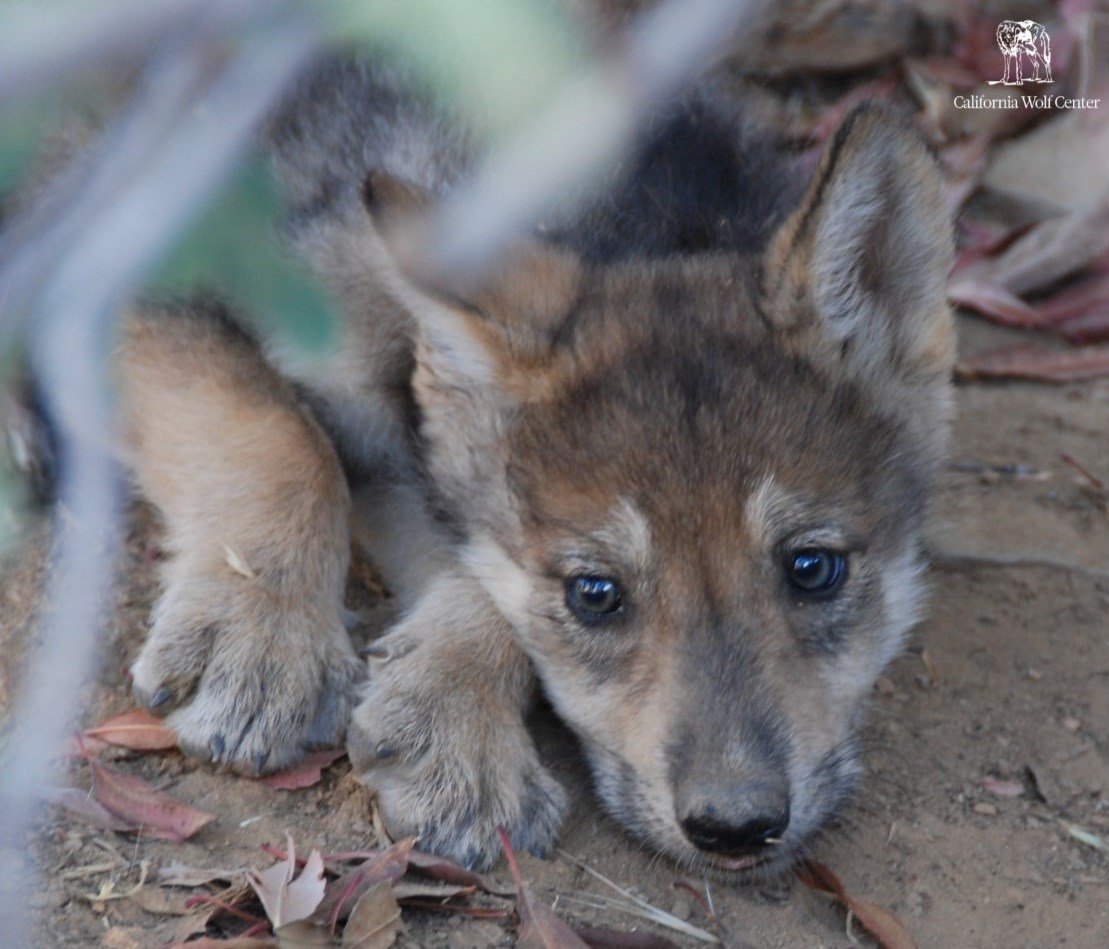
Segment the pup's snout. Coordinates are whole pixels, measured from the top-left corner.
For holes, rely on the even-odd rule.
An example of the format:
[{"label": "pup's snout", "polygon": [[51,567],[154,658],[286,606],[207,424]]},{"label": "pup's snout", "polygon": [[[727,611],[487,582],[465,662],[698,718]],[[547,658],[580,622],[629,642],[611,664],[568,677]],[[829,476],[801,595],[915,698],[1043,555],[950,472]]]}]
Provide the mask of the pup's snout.
[{"label": "pup's snout", "polygon": [[710,853],[730,857],[754,856],[767,846],[779,841],[789,826],[789,811],[777,814],[757,816],[738,825],[721,822],[714,818],[703,815],[690,816],[684,819],[681,825],[687,837],[697,848]]}]

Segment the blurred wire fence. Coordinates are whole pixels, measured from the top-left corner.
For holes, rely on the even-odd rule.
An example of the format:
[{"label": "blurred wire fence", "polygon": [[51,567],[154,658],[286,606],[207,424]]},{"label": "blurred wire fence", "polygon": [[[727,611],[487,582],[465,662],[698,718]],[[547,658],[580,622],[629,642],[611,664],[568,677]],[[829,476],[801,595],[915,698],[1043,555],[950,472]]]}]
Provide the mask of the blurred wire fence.
[{"label": "blurred wire fence", "polygon": [[[0,220],[0,365],[9,376],[20,362],[29,362],[61,437],[55,548],[41,628],[31,648],[0,753],[0,913],[9,945],[31,945],[25,898],[30,868],[28,836],[43,790],[50,783],[97,657],[124,491],[113,455],[116,421],[109,366],[116,315],[148,290],[214,286],[305,350],[327,346],[331,335],[327,301],[280,252],[270,235],[277,210],[272,185],[251,146],[253,134],[294,74],[325,48],[356,46],[403,54],[463,109],[489,146],[489,159],[470,184],[441,209],[432,250],[441,266],[478,268],[513,236],[529,228],[559,199],[619,158],[640,115],[709,65],[754,5],[748,0],[669,0],[636,17],[607,44],[588,44],[579,18],[555,0],[338,0],[325,4],[262,0],[27,0],[0,4],[0,194],[13,194]],[[64,112],[78,107],[100,115],[80,126],[72,156],[50,172],[34,173]]]}]

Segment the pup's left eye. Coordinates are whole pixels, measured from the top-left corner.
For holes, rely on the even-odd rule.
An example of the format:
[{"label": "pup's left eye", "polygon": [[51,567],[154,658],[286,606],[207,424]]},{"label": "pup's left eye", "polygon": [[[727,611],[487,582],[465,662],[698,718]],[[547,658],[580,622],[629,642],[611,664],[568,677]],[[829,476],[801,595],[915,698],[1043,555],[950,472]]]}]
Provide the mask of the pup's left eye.
[{"label": "pup's left eye", "polygon": [[846,576],[847,559],[840,553],[819,548],[807,548],[792,554],[787,561],[787,573],[790,583],[799,590],[806,593],[827,594],[839,588]]},{"label": "pup's left eye", "polygon": [[583,622],[597,622],[619,612],[623,604],[623,596],[618,583],[610,578],[592,575],[580,575],[566,580],[566,603],[570,610]]}]

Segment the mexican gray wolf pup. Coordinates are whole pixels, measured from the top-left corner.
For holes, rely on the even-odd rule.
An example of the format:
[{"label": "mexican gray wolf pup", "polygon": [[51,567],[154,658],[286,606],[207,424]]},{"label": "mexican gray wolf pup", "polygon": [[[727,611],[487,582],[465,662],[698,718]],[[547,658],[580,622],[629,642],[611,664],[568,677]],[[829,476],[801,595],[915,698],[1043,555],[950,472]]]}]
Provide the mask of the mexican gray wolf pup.
[{"label": "mexican gray wolf pup", "polygon": [[[116,361],[126,413],[127,459],[138,488],[163,514],[169,553],[148,639],[132,669],[137,696],[172,722],[187,753],[248,774],[287,767],[312,746],[346,742],[355,769],[376,792],[388,830],[474,867],[496,860],[500,825],[519,849],[549,852],[567,807],[566,793],[542,764],[523,717],[540,688],[581,741],[603,802],[631,831],[691,868],[744,875],[782,870],[845,799],[860,769],[855,737],[870,689],[918,616],[925,500],[945,446],[954,338],[944,291],[952,240],[937,164],[908,122],[870,105],[845,119],[807,185],[741,120],[736,105],[707,82],[644,121],[634,154],[585,205],[555,213],[478,279],[432,273],[412,251],[412,226],[481,159],[473,137],[391,66],[330,60],[304,75],[266,131],[290,207],[287,234],[327,283],[342,311],[340,342],[324,365],[305,366],[278,347],[259,342],[218,306],[139,308],[127,316]],[[360,661],[344,628],[342,598],[352,542],[371,552],[403,613]]]}]

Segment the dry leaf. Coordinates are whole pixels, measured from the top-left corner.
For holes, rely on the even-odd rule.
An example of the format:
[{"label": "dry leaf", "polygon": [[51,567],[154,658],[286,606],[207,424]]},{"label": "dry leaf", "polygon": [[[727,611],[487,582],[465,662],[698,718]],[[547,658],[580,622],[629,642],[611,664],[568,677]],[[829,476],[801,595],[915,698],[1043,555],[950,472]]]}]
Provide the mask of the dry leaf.
[{"label": "dry leaf", "polygon": [[965,269],[961,277],[970,280],[980,280],[1004,287],[1016,295],[1022,295],[1051,285],[1063,278],[1082,269],[1109,252],[1109,196],[1090,207],[1041,222],[1017,239],[1003,252],[995,257],[981,260]]},{"label": "dry leaf", "polygon": [[327,887],[327,894],[316,912],[316,918],[330,922],[333,931],[339,920],[347,917],[361,895],[381,883],[393,884],[405,874],[415,838],[407,838],[374,855],[339,878],[330,882]]},{"label": "dry leaf", "polygon": [[95,761],[90,761],[93,777],[93,795],[108,811],[138,827],[142,832],[177,842],[188,839],[213,820],[215,816],[198,810],[154,788],[141,777],[124,773]]},{"label": "dry leaf", "polygon": [[899,920],[887,910],[868,901],[857,898],[848,893],[836,874],[823,864],[807,859],[796,868],[796,876],[804,884],[817,891],[834,897],[852,913],[862,927],[871,934],[883,949],[915,949],[916,944]]},{"label": "dry leaf", "polygon": [[245,868],[229,869],[207,868],[193,868],[179,862],[174,862],[158,870],[158,884],[165,886],[172,886],[195,887],[218,881],[231,882],[241,876],[245,872]]},{"label": "dry leaf", "polygon": [[472,887],[487,893],[495,893],[479,874],[439,856],[427,854],[413,849],[408,856],[409,868],[421,874],[443,882],[463,886]]},{"label": "dry leaf", "polygon": [[382,882],[368,890],[359,900],[351,913],[343,933],[342,946],[354,949],[385,949],[395,943],[400,922],[401,910],[388,882]]},{"label": "dry leaf", "polygon": [[517,891],[517,910],[520,922],[517,945],[539,949],[587,949],[587,944],[575,933],[573,929],[540,900],[535,899],[523,883],[518,865],[507,834],[503,828],[498,828],[501,841]]},{"label": "dry leaf", "polygon": [[285,770],[259,778],[260,783],[271,789],[280,790],[295,790],[314,786],[320,782],[323,770],[345,755],[346,751],[342,749],[325,749],[309,753],[300,763]]},{"label": "dry leaf", "polygon": [[333,947],[335,943],[327,929],[309,920],[301,920],[283,925],[275,929],[274,933],[279,949],[302,949],[302,947]]},{"label": "dry leaf", "polygon": [[135,825],[115,815],[90,796],[90,793],[73,788],[54,788],[47,791],[47,797],[50,802],[62,808],[71,816],[91,826],[122,832],[133,831],[137,829]]},{"label": "dry leaf", "polygon": [[291,834],[288,838],[288,860],[277,863],[263,871],[253,870],[248,871],[247,878],[260,900],[268,918],[275,930],[290,923],[306,919],[316,910],[324,896],[325,889],[323,860],[318,850],[312,851],[300,875],[294,878],[296,863],[294,843]]},{"label": "dry leaf", "polygon": [[166,941],[172,944],[188,942],[193,936],[204,934],[210,922],[217,912],[217,908],[207,906],[198,911],[192,911],[187,915],[179,918],[173,922],[172,926],[166,935]]},{"label": "dry leaf", "polygon": [[138,751],[157,751],[177,748],[177,737],[174,731],[166,725],[164,721],[145,710],[136,708],[109,719],[100,725],[86,731],[83,737]]},{"label": "dry leaf", "polygon": [[997,324],[1009,327],[1027,329],[1041,329],[1052,325],[1041,313],[1000,285],[981,280],[957,279],[950,283],[947,290],[948,300],[955,305],[972,310]]},{"label": "dry leaf", "polygon": [[1109,342],[1109,302],[1105,302],[1099,312],[1092,312],[1080,317],[1068,320],[1060,326],[1060,330],[1069,343],[1080,345],[1086,345],[1103,342]]},{"label": "dry leaf", "polygon": [[472,895],[477,892],[477,888],[473,886],[415,882],[402,880],[395,884],[392,890],[394,898],[398,901],[402,901],[415,898],[445,901],[459,897]]},{"label": "dry leaf", "polygon": [[963,380],[986,379],[1019,379],[1055,383],[1065,383],[1109,375],[1109,346],[1091,346],[1073,350],[1053,350],[1032,344],[1019,344],[985,351],[963,359],[956,365],[956,377]]}]

